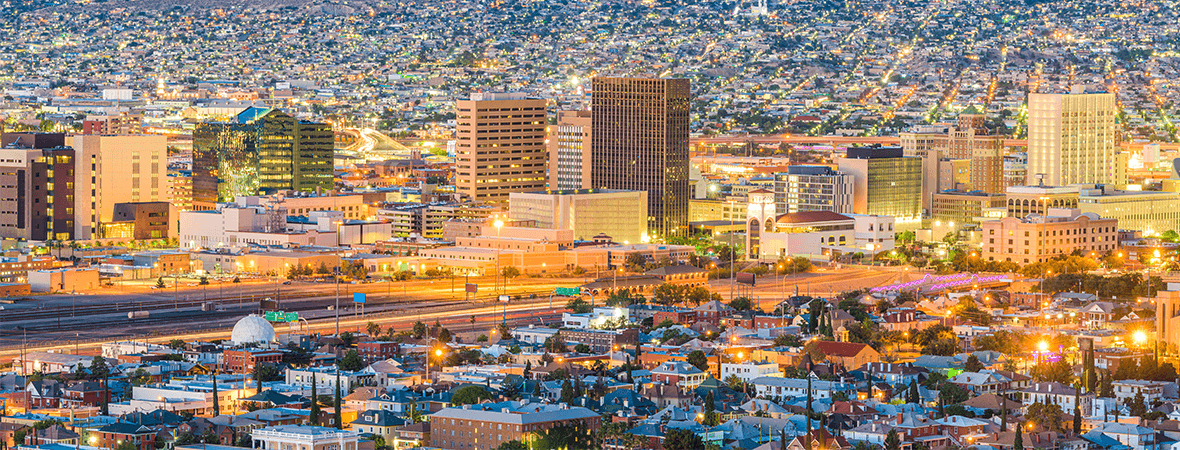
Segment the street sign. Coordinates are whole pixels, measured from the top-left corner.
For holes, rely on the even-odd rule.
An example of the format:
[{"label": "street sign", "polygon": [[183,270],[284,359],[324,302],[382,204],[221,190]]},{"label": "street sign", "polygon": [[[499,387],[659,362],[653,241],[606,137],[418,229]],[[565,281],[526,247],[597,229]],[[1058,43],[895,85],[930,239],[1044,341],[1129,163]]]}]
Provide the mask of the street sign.
[{"label": "street sign", "polygon": [[358,303],[362,304],[366,303],[366,293],[357,292],[353,294],[353,299],[354,303]]},{"label": "street sign", "polygon": [[555,295],[566,296],[576,296],[580,295],[580,288],[561,287],[557,287],[555,291]]},{"label": "street sign", "polygon": [[465,288],[465,292],[475,294],[473,293],[477,293],[478,289],[478,285],[473,283],[466,283]]},{"label": "street sign", "polygon": [[510,298],[508,295],[500,295],[497,299],[501,302],[509,302]]},{"label": "street sign", "polygon": [[265,319],[270,322],[297,322],[299,319],[299,312],[270,311],[266,311],[264,315]]}]

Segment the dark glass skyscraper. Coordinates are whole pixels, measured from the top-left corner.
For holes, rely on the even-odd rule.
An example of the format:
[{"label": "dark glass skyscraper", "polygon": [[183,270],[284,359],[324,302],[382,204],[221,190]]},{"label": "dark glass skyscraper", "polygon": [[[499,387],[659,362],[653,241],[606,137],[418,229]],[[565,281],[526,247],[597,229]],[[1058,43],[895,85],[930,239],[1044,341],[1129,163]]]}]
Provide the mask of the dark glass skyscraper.
[{"label": "dark glass skyscraper", "polygon": [[234,120],[226,122],[210,122],[198,124],[194,132],[193,167],[193,203],[208,207],[217,202],[231,201],[240,196],[267,194],[282,190],[311,191],[333,188],[334,136],[330,125],[299,120],[278,110],[251,108],[239,114]]},{"label": "dark glass skyscraper", "polygon": [[649,234],[659,238],[686,234],[688,229],[688,202],[691,195],[689,180],[689,129],[690,81],[685,79],[593,78],[592,83],[592,187],[600,188],[648,191]]}]

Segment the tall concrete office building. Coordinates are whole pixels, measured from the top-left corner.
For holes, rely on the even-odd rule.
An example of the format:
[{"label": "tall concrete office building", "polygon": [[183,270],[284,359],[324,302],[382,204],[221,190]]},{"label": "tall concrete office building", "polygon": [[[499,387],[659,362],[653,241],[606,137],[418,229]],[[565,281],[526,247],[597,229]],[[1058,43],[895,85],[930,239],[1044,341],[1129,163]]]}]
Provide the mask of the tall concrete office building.
[{"label": "tall concrete office building", "polygon": [[70,135],[65,141],[77,151],[76,178],[77,193],[74,204],[76,239],[85,239],[107,237],[103,227],[115,221],[115,205],[125,203],[170,202],[172,195],[168,171],[167,137],[160,135]]},{"label": "tall concrete office building", "polygon": [[311,192],[333,189],[334,135],[330,125],[300,120],[278,110],[262,108],[248,108],[228,122],[208,122],[198,124],[193,134],[192,199],[194,206],[204,209],[217,202],[232,201],[238,197],[272,193],[284,190]]},{"label": "tall concrete office building", "polygon": [[614,189],[647,191],[649,233],[656,238],[685,234],[688,230],[688,202],[691,197],[689,181],[689,129],[690,81],[686,79],[602,78],[592,79],[592,187]]},{"label": "tall concrete office building", "polygon": [[76,188],[75,181],[75,149],[65,145],[65,135],[58,133],[12,133],[0,135],[0,237],[33,241],[58,240],[74,240],[75,215],[74,204]]},{"label": "tall concrete office building", "polygon": [[575,190],[591,188],[592,124],[591,110],[574,110],[572,111],[559,111],[556,124],[549,127],[548,138],[549,155],[548,160],[548,190]]},{"label": "tall concrete office building", "polygon": [[1090,94],[1030,94],[1028,104],[1028,161],[1026,179],[1026,185],[1063,186],[1073,184],[1122,184],[1116,162],[1115,121],[1116,110],[1115,95],[1111,93],[1094,93]]},{"label": "tall concrete office building", "polygon": [[546,180],[546,101],[542,99],[529,99],[522,93],[474,93],[470,99],[456,101],[457,140],[456,145],[456,185],[459,192],[467,195],[473,201],[506,205],[511,192],[532,192],[545,189]]}]

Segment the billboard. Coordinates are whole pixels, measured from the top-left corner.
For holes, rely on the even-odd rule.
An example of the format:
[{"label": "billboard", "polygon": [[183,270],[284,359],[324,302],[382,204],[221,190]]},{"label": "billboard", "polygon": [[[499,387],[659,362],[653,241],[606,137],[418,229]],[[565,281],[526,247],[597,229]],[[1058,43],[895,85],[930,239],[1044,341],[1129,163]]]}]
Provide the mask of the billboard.
[{"label": "billboard", "polygon": [[736,282],[739,283],[754,286],[756,281],[756,274],[751,273],[740,272],[736,274]]}]

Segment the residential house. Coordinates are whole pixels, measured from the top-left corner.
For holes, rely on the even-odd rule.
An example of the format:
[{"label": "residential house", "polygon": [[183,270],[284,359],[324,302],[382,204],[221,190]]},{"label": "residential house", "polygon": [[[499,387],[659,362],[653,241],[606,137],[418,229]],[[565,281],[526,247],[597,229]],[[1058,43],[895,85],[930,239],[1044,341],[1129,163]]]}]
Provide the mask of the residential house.
[{"label": "residential house", "polygon": [[1004,377],[991,371],[984,370],[980,372],[963,372],[951,378],[949,382],[964,388],[972,392],[976,396],[989,393],[993,394],[1006,392],[1008,388],[1008,380]]},{"label": "residential house", "polygon": [[880,360],[880,353],[867,344],[847,342],[823,341],[814,341],[817,346],[827,357],[827,361],[848,368],[862,367],[866,364]]},{"label": "residential house", "polygon": [[666,361],[650,371],[652,381],[658,383],[677,386],[683,389],[691,389],[697,387],[704,381],[707,376],[705,372],[695,366],[686,362],[676,361]]},{"label": "residential house", "polygon": [[388,442],[397,437],[397,429],[406,425],[407,421],[393,412],[384,410],[367,410],[358,414],[357,419],[351,423],[352,429],[360,433],[364,433],[381,436]]},{"label": "residential house", "polygon": [[825,428],[817,428],[801,436],[797,436],[790,440],[787,446],[787,450],[810,450],[814,449],[835,450],[840,450],[851,449],[851,446],[843,436],[834,436]]},{"label": "residential house", "polygon": [[158,432],[156,428],[140,424],[120,421],[103,426],[90,433],[91,446],[107,448],[116,448],[124,442],[131,442],[137,450],[154,450]]},{"label": "residential house", "polygon": [[1094,396],[1090,393],[1079,393],[1074,387],[1055,382],[1036,382],[1029,387],[1021,391],[1025,407],[1035,403],[1057,405],[1064,411],[1073,411],[1076,399],[1083,411],[1091,410],[1091,401]]},{"label": "residential house", "polygon": [[719,324],[722,317],[728,316],[733,313],[735,309],[717,300],[711,300],[700,305],[693,309],[696,316],[695,321],[700,322],[704,322],[715,326]]},{"label": "residential house", "polygon": [[61,407],[70,409],[94,406],[99,406],[107,395],[101,382],[97,381],[80,381],[72,384],[62,389]]}]

